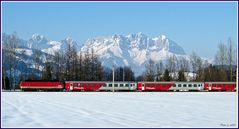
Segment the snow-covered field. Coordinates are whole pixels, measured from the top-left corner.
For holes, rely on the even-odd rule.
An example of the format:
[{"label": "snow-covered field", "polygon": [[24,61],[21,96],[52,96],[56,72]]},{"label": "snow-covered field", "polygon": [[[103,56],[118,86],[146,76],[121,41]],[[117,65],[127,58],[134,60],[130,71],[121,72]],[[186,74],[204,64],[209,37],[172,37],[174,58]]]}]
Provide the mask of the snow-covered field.
[{"label": "snow-covered field", "polygon": [[2,114],[1,112],[2,127],[238,127],[237,122],[238,113],[237,106],[237,93],[235,92],[185,92],[180,93],[176,92],[114,92],[116,93],[108,92],[28,92],[2,92]]}]

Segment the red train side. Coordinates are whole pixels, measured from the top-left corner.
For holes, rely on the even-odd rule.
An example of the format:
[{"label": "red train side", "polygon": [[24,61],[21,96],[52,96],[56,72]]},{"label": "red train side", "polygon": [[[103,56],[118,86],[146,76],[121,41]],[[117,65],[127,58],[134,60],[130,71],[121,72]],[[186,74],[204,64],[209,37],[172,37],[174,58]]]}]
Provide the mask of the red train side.
[{"label": "red train side", "polygon": [[138,82],[137,85],[137,90],[146,91],[169,91],[169,90],[173,85],[174,87],[174,82]]},{"label": "red train side", "polygon": [[211,91],[236,91],[236,82],[205,82],[204,85],[204,90]]},{"label": "red train side", "polygon": [[68,91],[96,91],[100,89],[105,83],[106,82],[98,81],[91,81],[93,82],[89,81],[66,81],[65,84],[65,89]]},{"label": "red train side", "polygon": [[63,90],[64,86],[65,85],[61,82],[57,81],[22,81],[20,84],[20,88],[23,90]]}]

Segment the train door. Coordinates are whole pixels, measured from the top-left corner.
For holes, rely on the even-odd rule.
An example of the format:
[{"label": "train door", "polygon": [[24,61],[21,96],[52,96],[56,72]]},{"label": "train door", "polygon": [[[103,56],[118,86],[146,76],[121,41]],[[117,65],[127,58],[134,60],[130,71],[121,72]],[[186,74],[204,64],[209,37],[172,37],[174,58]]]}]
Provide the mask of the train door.
[{"label": "train door", "polygon": [[212,83],[209,83],[208,88],[209,91],[212,90]]},{"label": "train door", "polygon": [[84,83],[78,83],[78,86],[82,92],[83,88],[84,90],[83,84]]},{"label": "train door", "polygon": [[70,83],[70,91],[74,90],[73,89],[73,85],[74,84]]},{"label": "train door", "polygon": [[130,83],[130,89],[128,90],[132,91],[136,89],[136,84],[134,83]]},{"label": "train door", "polygon": [[145,85],[146,84],[142,83],[142,91],[146,90],[145,89]]}]

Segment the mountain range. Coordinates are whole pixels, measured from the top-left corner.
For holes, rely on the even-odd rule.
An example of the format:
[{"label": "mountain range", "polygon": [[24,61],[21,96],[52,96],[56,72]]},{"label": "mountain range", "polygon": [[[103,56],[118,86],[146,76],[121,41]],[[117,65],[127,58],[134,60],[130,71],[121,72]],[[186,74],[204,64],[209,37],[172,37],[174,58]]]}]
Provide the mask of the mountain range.
[{"label": "mountain range", "polygon": [[[189,57],[181,46],[175,42],[164,35],[161,35],[151,38],[144,34],[140,32],[139,33],[124,35],[120,35],[116,34],[111,36],[102,36],[89,39],[85,42],[81,48],[78,48],[78,53],[84,53],[93,51],[99,58],[102,63],[102,65],[107,67],[112,68],[113,64],[117,66],[130,66],[137,75],[141,74],[145,69],[145,65],[150,59],[156,62],[162,61],[163,62],[167,60],[171,56],[175,56],[179,58],[183,57],[189,60]],[[18,47],[19,45],[18,51],[20,52],[24,51],[26,56],[33,58],[34,56],[34,50],[39,50],[43,53],[53,56],[56,51],[63,51],[67,48],[67,44],[71,44],[77,46],[79,45],[72,38],[68,37],[60,41],[56,41],[48,39],[42,35],[37,34],[33,34],[29,40],[25,40],[18,38]],[[8,34],[3,34],[3,42],[6,41]],[[45,60],[42,56],[42,63]],[[28,62],[25,58],[23,62]]]}]

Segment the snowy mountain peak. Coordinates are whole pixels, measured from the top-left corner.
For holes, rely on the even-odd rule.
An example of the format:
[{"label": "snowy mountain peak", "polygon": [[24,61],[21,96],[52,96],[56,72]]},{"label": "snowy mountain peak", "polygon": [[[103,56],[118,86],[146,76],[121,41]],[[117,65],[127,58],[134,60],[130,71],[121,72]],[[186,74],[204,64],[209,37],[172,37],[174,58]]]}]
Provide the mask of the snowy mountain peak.
[{"label": "snowy mountain peak", "polygon": [[122,66],[131,66],[136,72],[140,72],[144,69],[141,68],[144,67],[145,63],[147,63],[149,59],[151,59],[156,62],[165,60],[169,58],[169,57],[173,55],[178,56],[186,56],[186,55],[182,47],[166,37],[165,35],[157,36],[159,37],[150,38],[141,32],[138,33],[132,34],[130,34],[125,36],[116,34],[112,36],[98,37],[91,39],[87,40],[87,41],[81,49],[82,54],[83,52],[90,51],[92,47],[93,49],[103,63],[104,66],[112,67],[112,63],[115,62],[117,65]]},{"label": "snowy mountain peak", "polygon": [[32,35],[31,39],[35,41],[40,41],[44,39],[44,36],[36,33]]},{"label": "snowy mountain peak", "polygon": [[76,43],[71,37],[67,37],[63,40],[59,41],[49,40],[45,37],[42,35],[36,33],[31,36],[31,37],[25,44],[21,44],[24,48],[31,49],[36,49],[41,50],[41,51],[51,55],[55,55],[53,54],[58,51],[62,51],[66,49],[68,44],[72,45],[76,45]]},{"label": "snowy mountain peak", "polygon": [[166,39],[166,36],[165,35],[161,35],[161,39],[164,40]]},{"label": "snowy mountain peak", "polygon": [[48,43],[48,39],[41,35],[37,34],[33,34],[32,36],[27,43],[27,47],[31,49],[31,48],[36,49],[41,49],[39,50],[47,48],[50,46],[46,43]]},{"label": "snowy mountain peak", "polygon": [[70,37],[65,38],[66,41],[70,43],[71,42],[73,42],[73,39]]}]

